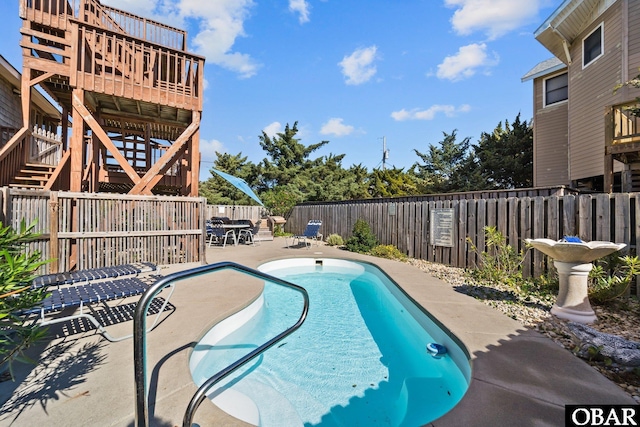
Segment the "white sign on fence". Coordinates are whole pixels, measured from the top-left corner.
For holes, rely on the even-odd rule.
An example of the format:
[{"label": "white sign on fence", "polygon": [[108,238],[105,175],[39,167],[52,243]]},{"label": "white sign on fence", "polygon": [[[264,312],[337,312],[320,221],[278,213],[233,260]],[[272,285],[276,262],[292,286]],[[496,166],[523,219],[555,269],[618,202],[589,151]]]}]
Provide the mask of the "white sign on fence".
[{"label": "white sign on fence", "polygon": [[430,210],[430,244],[435,246],[454,247],[453,225],[454,213],[454,208],[439,208]]}]

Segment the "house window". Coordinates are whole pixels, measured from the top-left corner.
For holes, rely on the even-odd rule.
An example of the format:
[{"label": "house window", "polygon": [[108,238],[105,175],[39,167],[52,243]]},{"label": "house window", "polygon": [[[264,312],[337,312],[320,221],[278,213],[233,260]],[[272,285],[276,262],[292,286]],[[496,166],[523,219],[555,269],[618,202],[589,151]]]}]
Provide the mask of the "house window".
[{"label": "house window", "polygon": [[544,105],[546,106],[560,102],[568,99],[568,73],[565,73],[549,78],[544,81],[545,89],[544,95],[545,95],[544,101]]},{"label": "house window", "polygon": [[583,68],[587,66],[603,55],[603,44],[604,46],[603,37],[603,24],[600,24],[596,29],[583,40]]}]

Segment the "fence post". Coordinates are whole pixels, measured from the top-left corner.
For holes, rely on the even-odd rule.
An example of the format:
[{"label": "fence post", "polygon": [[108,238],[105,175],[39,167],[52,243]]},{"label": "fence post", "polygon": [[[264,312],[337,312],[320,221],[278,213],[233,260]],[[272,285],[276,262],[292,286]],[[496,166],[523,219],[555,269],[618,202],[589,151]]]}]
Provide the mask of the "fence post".
[{"label": "fence post", "polygon": [[10,187],[2,187],[2,202],[3,224],[5,226],[12,226],[12,208]]},{"label": "fence post", "polygon": [[58,192],[50,192],[49,211],[49,250],[51,261],[49,268],[50,273],[59,273],[59,244],[58,240],[59,220],[58,212],[59,208]]},{"label": "fence post", "polygon": [[7,224],[6,218],[7,214],[7,208],[6,203],[8,187],[2,187],[0,190],[0,223],[2,223],[5,227]]}]

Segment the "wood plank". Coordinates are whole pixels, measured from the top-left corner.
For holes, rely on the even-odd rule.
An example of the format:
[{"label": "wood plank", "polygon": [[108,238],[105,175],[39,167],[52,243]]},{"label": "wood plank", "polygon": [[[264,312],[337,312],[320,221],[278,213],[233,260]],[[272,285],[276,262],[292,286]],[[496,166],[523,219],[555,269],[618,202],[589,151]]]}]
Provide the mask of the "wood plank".
[{"label": "wood plank", "polygon": [[596,194],[595,199],[596,204],[595,211],[595,229],[596,233],[593,240],[606,241],[611,241],[611,215],[610,198],[609,194]]},{"label": "wood plank", "polygon": [[578,208],[577,212],[578,220],[578,236],[584,241],[589,241],[593,240],[593,235],[592,228],[593,224],[592,201],[591,195],[580,195],[578,198]]},{"label": "wood plank", "polygon": [[631,199],[629,193],[619,193],[614,195],[614,200],[615,208],[613,213],[614,215],[614,236],[613,241],[616,243],[624,243],[628,246],[621,252],[625,253],[629,253],[631,242],[631,223],[630,219],[631,215]]}]

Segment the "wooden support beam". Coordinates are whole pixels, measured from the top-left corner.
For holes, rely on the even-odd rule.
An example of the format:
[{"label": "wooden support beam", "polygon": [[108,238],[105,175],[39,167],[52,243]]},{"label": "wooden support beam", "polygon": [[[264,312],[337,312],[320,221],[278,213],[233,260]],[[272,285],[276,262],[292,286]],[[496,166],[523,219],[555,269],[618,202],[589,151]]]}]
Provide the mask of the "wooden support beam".
[{"label": "wooden support beam", "polygon": [[149,192],[152,187],[148,187],[154,177],[159,174],[161,170],[165,168],[179,151],[182,150],[185,145],[194,133],[199,129],[200,121],[200,113],[194,110],[192,122],[176,140],[162,157],[158,160],[156,164],[150,168],[142,178],[129,192],[129,194],[144,194],[148,190]]},{"label": "wooden support beam", "polygon": [[17,132],[11,138],[0,150],[0,161],[2,161],[25,136],[30,134],[28,127],[23,127]]},{"label": "wooden support beam", "polygon": [[[77,88],[73,94],[73,102],[74,112],[77,111],[80,115],[82,120],[89,125],[92,131],[98,138],[104,147],[109,150],[114,158],[136,186],[141,182],[140,178],[133,168],[115,146],[106,133],[100,126],[84,105],[80,98],[76,94]],[[76,126],[76,121],[74,117],[74,130]],[[75,192],[80,190],[71,190]]]},{"label": "wooden support beam", "polygon": [[50,190],[60,175],[63,169],[70,158],[70,151],[66,150],[60,160],[54,171],[50,177],[47,183],[43,189],[46,190]]},{"label": "wooden support beam", "polygon": [[21,94],[23,127],[30,128],[30,113],[31,91],[31,86],[30,82],[31,76],[31,68],[23,67],[23,71],[21,83]]},{"label": "wooden support beam", "polygon": [[200,133],[198,128],[191,139],[189,150],[189,162],[190,178],[188,183],[189,191],[189,196],[196,197],[198,196],[199,173],[200,167],[199,135]]},{"label": "wooden support beam", "polygon": [[82,156],[84,140],[84,124],[85,122],[82,109],[78,108],[76,104],[84,108],[84,91],[81,89],[73,89],[73,122],[71,139],[69,144],[70,156],[70,191],[77,192],[81,191],[83,163],[83,156]]},{"label": "wooden support beam", "polygon": [[603,191],[606,193],[613,193],[613,156],[610,154],[606,154],[604,157],[604,185]]},{"label": "wooden support beam", "polygon": [[45,72],[45,73],[33,79],[31,79],[30,84],[32,86],[34,86],[51,77],[55,75],[53,72]]},{"label": "wooden support beam", "polygon": [[41,70],[46,70],[53,73],[69,77],[71,73],[69,65],[55,62],[49,60],[37,58],[29,57],[23,58],[23,72],[26,67]]}]

